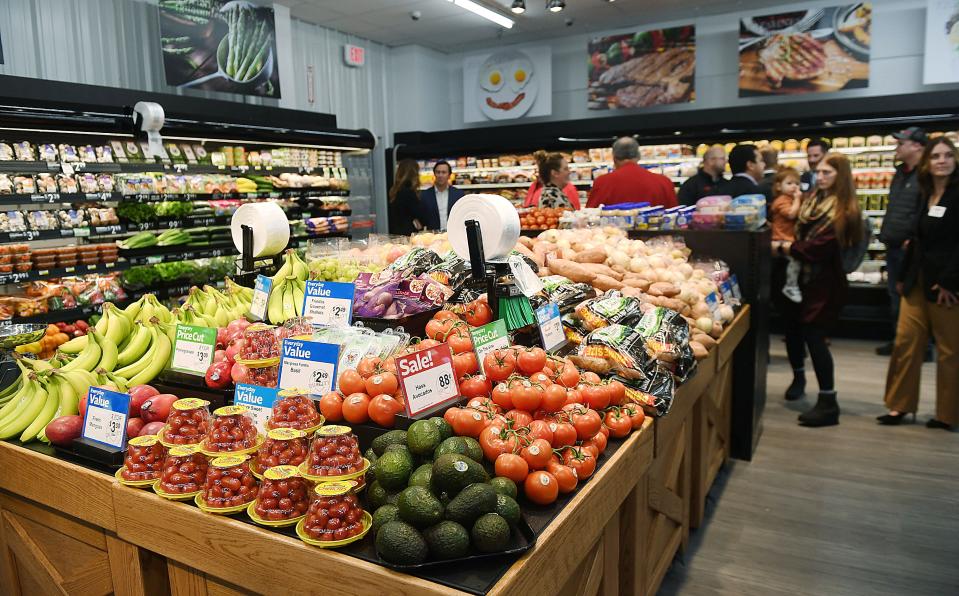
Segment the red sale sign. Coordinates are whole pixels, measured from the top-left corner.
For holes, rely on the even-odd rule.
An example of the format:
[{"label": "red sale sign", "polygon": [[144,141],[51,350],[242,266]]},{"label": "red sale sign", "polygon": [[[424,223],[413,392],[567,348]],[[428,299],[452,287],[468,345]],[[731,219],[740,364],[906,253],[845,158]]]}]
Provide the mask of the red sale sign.
[{"label": "red sale sign", "polygon": [[411,418],[436,407],[455,400],[460,396],[454,370],[452,352],[447,344],[440,345],[396,358],[397,373],[405,398],[406,413]]}]

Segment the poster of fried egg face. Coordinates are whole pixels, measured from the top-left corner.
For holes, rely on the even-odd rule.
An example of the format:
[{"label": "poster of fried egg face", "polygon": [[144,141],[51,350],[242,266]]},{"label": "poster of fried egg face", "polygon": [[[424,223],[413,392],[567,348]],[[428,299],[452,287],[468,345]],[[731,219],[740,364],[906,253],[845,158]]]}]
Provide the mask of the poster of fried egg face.
[{"label": "poster of fried egg face", "polygon": [[469,55],[464,58],[464,122],[477,122],[549,115],[551,111],[552,88],[551,75],[551,50],[549,46],[519,46]]},{"label": "poster of fried egg face", "polygon": [[959,0],[930,0],[927,6],[924,63],[924,84],[950,83],[959,81]]}]

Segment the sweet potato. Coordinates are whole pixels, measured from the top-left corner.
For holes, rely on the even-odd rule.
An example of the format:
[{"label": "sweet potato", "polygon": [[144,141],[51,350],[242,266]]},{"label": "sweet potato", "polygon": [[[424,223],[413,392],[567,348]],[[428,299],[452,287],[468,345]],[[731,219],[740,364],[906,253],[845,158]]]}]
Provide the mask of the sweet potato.
[{"label": "sweet potato", "polygon": [[577,253],[573,259],[575,262],[584,263],[604,264],[607,258],[604,250],[600,249],[592,249],[583,251]]},{"label": "sweet potato", "polygon": [[624,285],[636,288],[645,292],[650,286],[650,282],[646,280],[640,278],[625,276],[622,281]]},{"label": "sweet potato", "polygon": [[556,275],[561,275],[575,282],[580,282],[591,283],[597,275],[588,270],[581,264],[559,258],[552,258],[547,264],[548,268]]},{"label": "sweet potato", "polygon": [[[526,245],[521,243],[517,243],[514,248],[518,252],[523,255],[531,258],[536,262],[536,257],[531,249],[526,246]],[[537,261],[538,266],[539,265],[543,267],[544,263]]]},{"label": "sweet potato", "polygon": [[611,277],[604,275],[596,275],[591,283],[596,288],[603,291],[611,290],[620,290],[624,287],[622,283]]},{"label": "sweet potato", "polygon": [[700,332],[694,332],[692,335],[692,340],[698,342],[705,347],[710,350],[715,347],[719,343],[717,341],[708,335]]},{"label": "sweet potato", "polygon": [[532,250],[534,255],[534,259],[541,265],[545,264],[547,255],[550,250],[548,244],[544,242],[539,242],[533,246]]},{"label": "sweet potato", "polygon": [[603,358],[594,357],[571,354],[569,358],[575,365],[583,369],[602,375],[608,374],[611,368],[611,362]]},{"label": "sweet potato", "polygon": [[648,292],[653,295],[663,296],[671,298],[680,294],[680,290],[670,283],[666,282],[657,282],[650,285]]},{"label": "sweet potato", "polygon": [[644,295],[642,291],[639,288],[633,287],[627,285],[620,289],[620,292],[625,296],[631,297],[640,298]]},{"label": "sweet potato", "polygon": [[693,354],[696,360],[701,360],[708,357],[708,351],[704,345],[694,340],[689,341],[689,345],[693,352]]},{"label": "sweet potato", "polygon": [[609,267],[603,264],[593,263],[581,263],[581,265],[589,271],[599,275],[605,275],[622,282],[623,275],[615,271]]},{"label": "sweet potato", "polygon": [[625,276],[629,273],[628,270],[620,265],[614,264],[610,265],[610,267],[615,271],[624,275]]},{"label": "sweet potato", "polygon": [[547,277],[551,275],[552,275],[552,273],[548,267],[540,267],[537,273],[538,277]]}]

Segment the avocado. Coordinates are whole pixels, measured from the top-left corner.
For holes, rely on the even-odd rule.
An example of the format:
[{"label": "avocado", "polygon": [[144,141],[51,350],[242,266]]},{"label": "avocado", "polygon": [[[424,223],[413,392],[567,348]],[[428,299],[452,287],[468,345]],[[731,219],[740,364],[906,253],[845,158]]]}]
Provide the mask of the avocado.
[{"label": "avocado", "polygon": [[430,491],[427,487],[419,486],[411,486],[400,493],[397,502],[400,518],[413,526],[420,528],[425,528],[435,524],[442,520],[444,512],[444,507],[437,498]]},{"label": "avocado", "polygon": [[430,484],[430,479],[432,475],[432,463],[420,465],[418,468],[417,467],[411,475],[408,482],[409,486],[421,486],[429,488]]},{"label": "avocado", "polygon": [[471,532],[472,544],[481,552],[488,553],[499,552],[507,548],[510,538],[510,527],[506,520],[496,513],[487,513],[475,521]]},{"label": "avocado", "polygon": [[441,441],[441,437],[439,429],[436,425],[427,420],[418,420],[411,425],[407,432],[407,444],[411,452],[415,455],[423,455],[432,454]]},{"label": "avocado", "polygon": [[462,455],[469,457],[469,449],[463,437],[451,437],[442,441],[434,451],[434,460],[447,453],[452,453]]},{"label": "avocado", "polygon": [[502,494],[497,494],[495,512],[506,520],[510,525],[515,525],[520,522],[521,512],[519,505],[513,498]]},{"label": "avocado", "polygon": [[476,483],[466,487],[453,498],[446,509],[446,518],[469,527],[481,515],[496,511],[497,499],[497,494],[491,485],[483,483]]},{"label": "avocado", "polygon": [[[489,477],[482,465],[467,457],[455,454],[444,454],[434,461],[431,480],[431,488],[435,494],[446,493],[451,498],[455,497],[462,489],[471,484],[488,482]],[[381,457],[380,464],[384,462]]]},{"label": "avocado", "polygon": [[435,425],[436,425],[440,432],[441,441],[445,440],[453,436],[453,430],[450,424],[443,418],[438,416],[427,419]]},{"label": "avocado", "polygon": [[399,511],[397,506],[392,504],[385,504],[376,509],[372,517],[372,523],[371,530],[374,536],[377,532],[379,528],[389,521],[394,521],[399,519]]},{"label": "avocado", "polygon": [[373,439],[370,447],[377,456],[381,456],[389,445],[394,444],[400,444],[405,445],[407,442],[407,435],[406,431],[400,430],[391,430]]},{"label": "avocado", "polygon": [[490,480],[490,484],[498,494],[508,496],[514,499],[517,497],[517,488],[515,483],[510,479],[503,477],[495,477]]},{"label": "avocado", "polygon": [[461,525],[452,521],[443,521],[423,531],[423,536],[427,544],[432,558],[440,560],[464,557],[468,554],[470,542],[469,532]]},{"label": "avocado", "polygon": [[484,459],[484,454],[481,446],[477,439],[470,437],[464,437],[467,447],[467,456],[471,458],[474,462],[483,463]]},{"label": "avocado", "polygon": [[395,444],[391,444],[386,447],[384,454],[388,452],[396,452],[405,453],[411,456],[412,458],[412,454],[409,450],[408,445],[402,444],[397,443]]},{"label": "avocado", "polygon": [[368,487],[367,492],[367,498],[370,509],[375,510],[387,504],[395,504],[398,497],[398,493],[391,493],[381,486],[375,479]]},{"label": "avocado", "polygon": [[387,521],[378,531],[375,540],[376,551],[382,559],[390,563],[401,565],[413,565],[423,563],[427,558],[429,550],[426,542],[422,535],[412,526],[402,521]]},{"label": "avocado", "polygon": [[375,474],[377,482],[385,489],[391,491],[397,491],[406,487],[413,468],[413,461],[411,456],[407,452],[393,449],[386,451],[378,460]]},{"label": "avocado", "polygon": [[370,461],[371,465],[375,464],[379,456],[373,451],[372,446],[364,452],[363,456],[369,461]]}]

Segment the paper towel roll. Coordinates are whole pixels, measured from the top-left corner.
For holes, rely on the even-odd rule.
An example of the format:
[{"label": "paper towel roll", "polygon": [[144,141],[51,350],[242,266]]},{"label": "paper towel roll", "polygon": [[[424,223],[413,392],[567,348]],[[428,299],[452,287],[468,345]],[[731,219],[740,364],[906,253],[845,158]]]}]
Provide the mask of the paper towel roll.
[{"label": "paper towel roll", "polygon": [[285,249],[289,242],[290,234],[289,220],[281,207],[273,201],[247,203],[240,206],[233,215],[231,222],[231,231],[234,244],[242,254],[242,225],[249,225],[253,231],[253,257],[271,256],[277,254]]},{"label": "paper towel roll", "polygon": [[449,240],[456,254],[461,258],[469,261],[469,252],[465,226],[467,220],[477,220],[480,224],[486,261],[504,260],[514,248],[520,234],[520,221],[516,208],[506,199],[500,195],[484,194],[471,194],[463,197],[455,203],[449,215],[447,228]]}]

